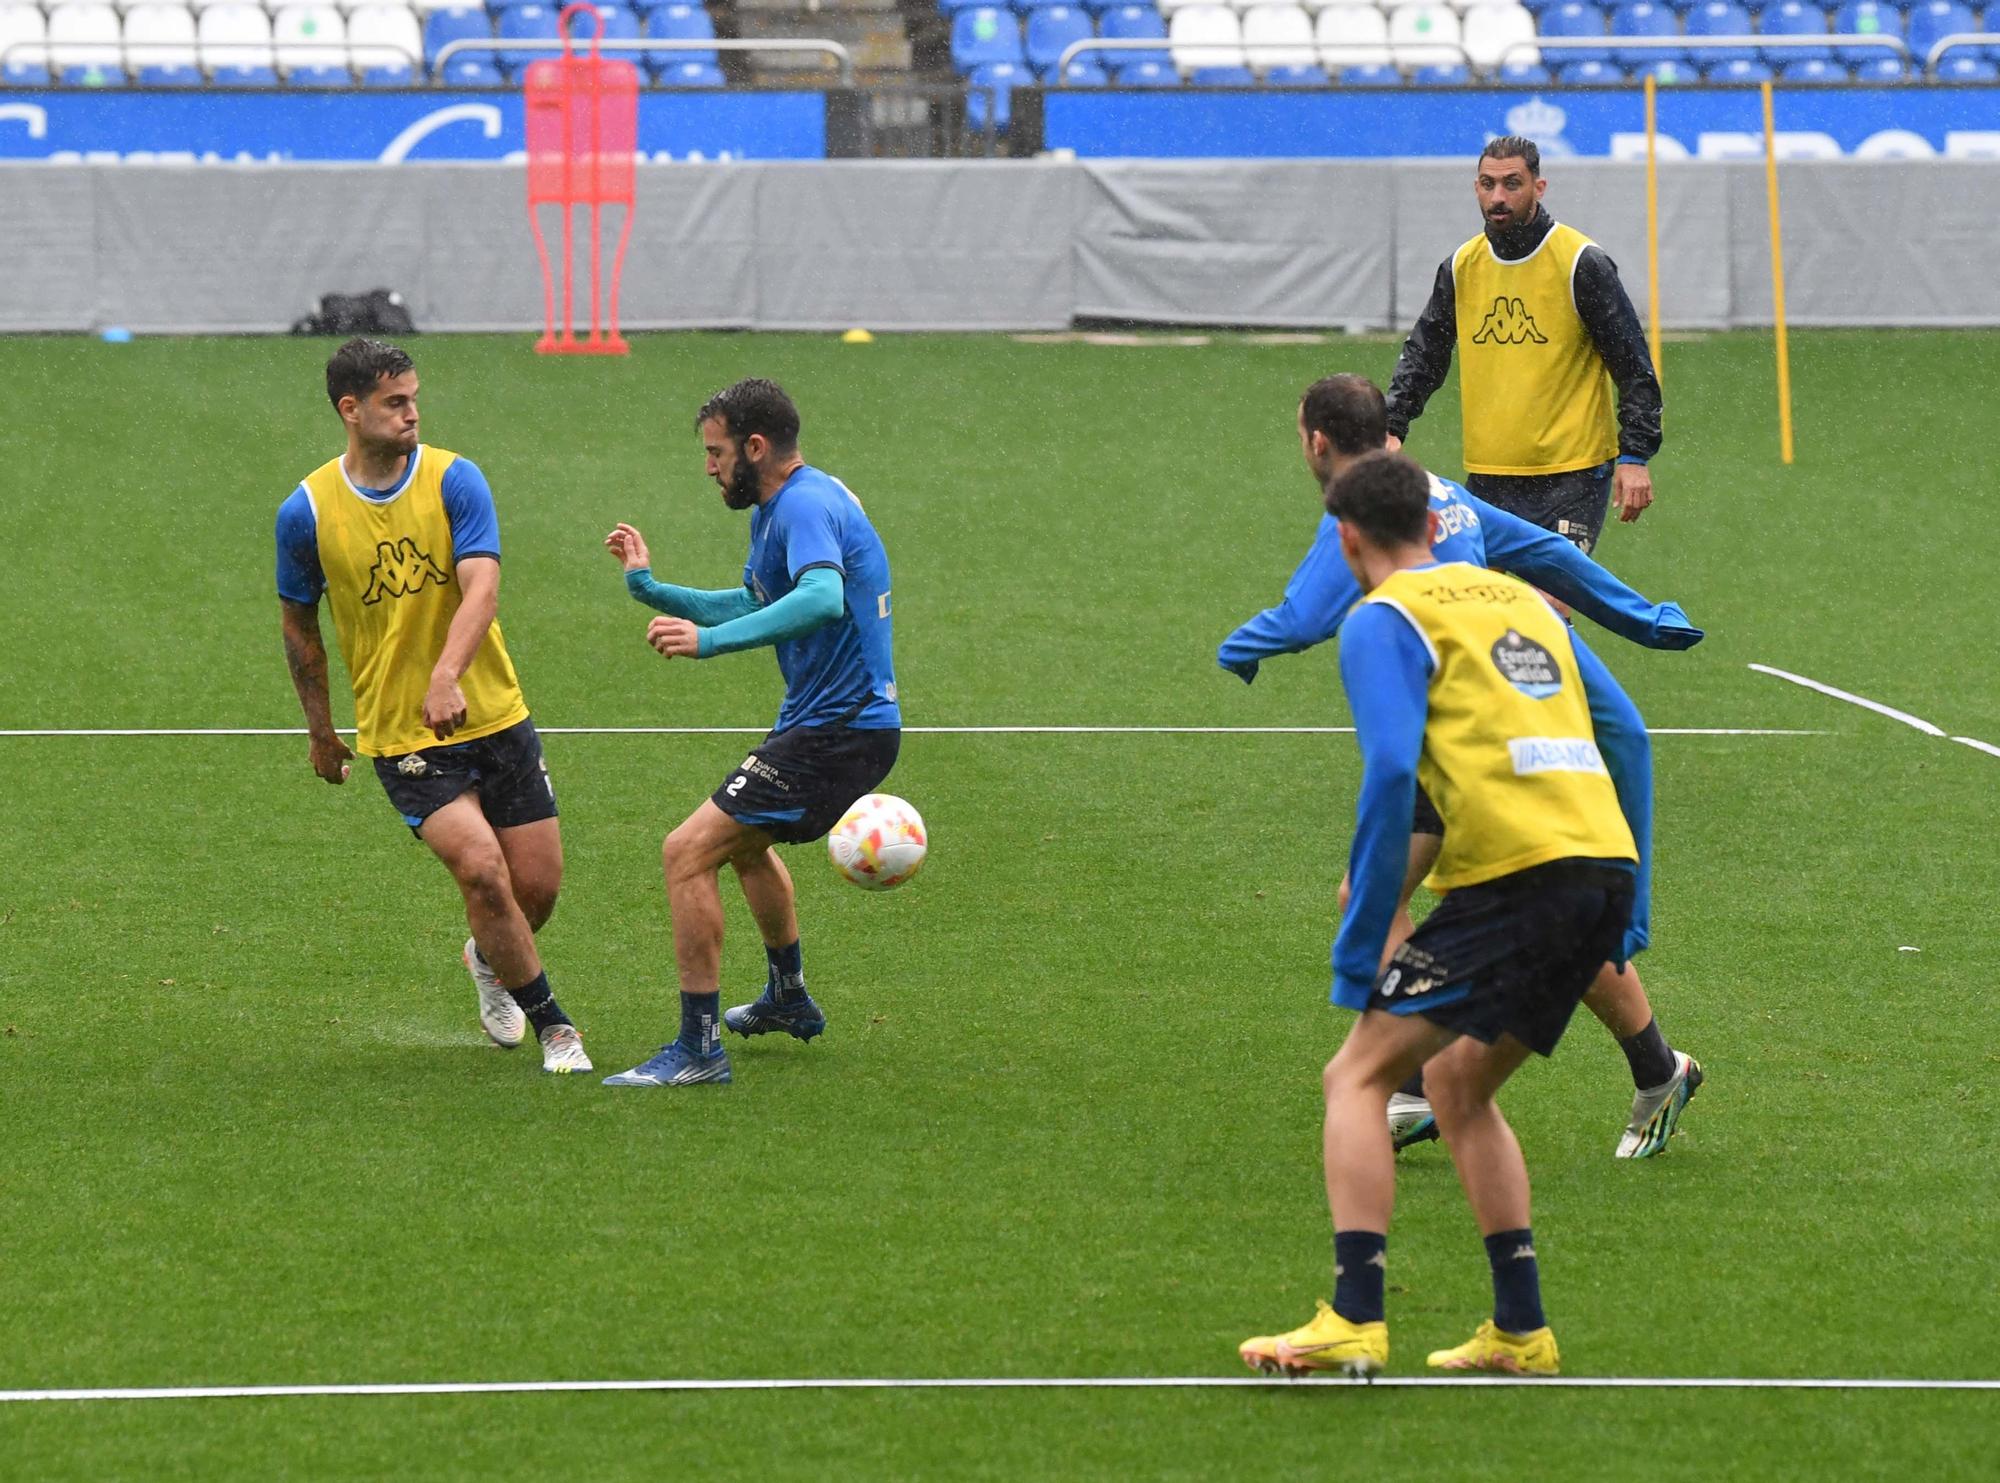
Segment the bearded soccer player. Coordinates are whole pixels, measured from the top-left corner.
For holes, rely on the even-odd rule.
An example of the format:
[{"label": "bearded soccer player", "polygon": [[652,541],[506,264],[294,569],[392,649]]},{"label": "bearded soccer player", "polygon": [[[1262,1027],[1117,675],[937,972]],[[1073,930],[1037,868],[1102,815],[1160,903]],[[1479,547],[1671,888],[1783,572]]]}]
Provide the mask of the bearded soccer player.
[{"label": "bearded soccer player", "polygon": [[[1466,1343],[1429,1354],[1430,1367],[1556,1375],[1561,1359],[1542,1307],[1525,1160],[1494,1096],[1530,1054],[1550,1055],[1600,964],[1636,950],[1632,922],[1643,919],[1651,779],[1643,723],[1615,680],[1531,586],[1469,563],[1436,561],[1437,518],[1423,469],[1386,451],[1361,458],[1334,485],[1341,551],[1365,597],[1347,622],[1339,659],[1364,765],[1350,868],[1355,893],[1333,948],[1335,1004],[1361,1012],[1325,1073],[1324,1171],[1336,1249],[1334,1299],[1298,1330],[1244,1341],[1240,1356],[1263,1372],[1376,1374],[1390,1358],[1384,1292],[1396,1166],[1385,1114],[1388,1097],[1410,1072],[1427,1065],[1435,1115],[1485,1242],[1493,1284],[1494,1312]],[[1420,781],[1446,822],[1434,878],[1443,902],[1380,967],[1404,866],[1408,821]]]},{"label": "bearded soccer player", "polygon": [[461,889],[471,935],[462,952],[476,989],[480,1023],[494,1043],[512,1049],[535,1029],[548,1073],[591,1071],[578,1031],[554,998],[534,937],[555,907],[563,867],[557,808],[540,745],[497,622],[501,546],[493,497],[482,473],[469,459],[419,442],[418,379],[411,358],[397,347],[358,337],[341,346],[326,365],[327,393],[346,430],[346,451],[308,475],[281,507],[277,521],[277,576],[285,654],[308,724],[310,765],[328,784],[343,784],[352,754],[333,728],[318,603],[330,599],[338,643],[352,680],[359,746],[404,822],[440,859]]},{"label": "bearded soccer player", "polygon": [[[1651,604],[1567,540],[1487,504],[1452,482],[1428,474],[1431,509],[1438,515],[1437,560],[1470,562],[1515,574],[1630,641],[1655,649],[1686,649],[1704,637],[1675,603]],[[1647,1158],[1664,1150],[1705,1073],[1695,1059],[1670,1047],[1635,970],[1607,964],[1583,1002],[1621,1045],[1635,1086],[1630,1116],[1614,1152],[1618,1158]],[[1255,616],[1224,640],[1217,662],[1250,683],[1263,659],[1312,647],[1333,637],[1362,594],[1340,553],[1338,519],[1328,512],[1280,604]],[[1339,374],[1313,384],[1300,402],[1298,430],[1305,462],[1329,507],[1336,480],[1359,459],[1382,448],[1386,437],[1384,398],[1374,384],[1359,376]],[[1406,874],[1387,944],[1391,951],[1412,931],[1409,902],[1440,854],[1445,825],[1424,790],[1417,790]],[[1437,1128],[1420,1071],[1391,1098],[1389,1114],[1397,1148],[1437,1137]],[[1343,880],[1340,900],[1345,911],[1350,883]]]},{"label": "bearded soccer player", "polygon": [[[800,414],[776,383],[751,378],[715,394],[696,414],[707,469],[729,509],[749,512],[749,552],[740,585],[717,590],[690,589],[655,580],[646,543],[634,526],[619,524],[604,543],[623,563],[629,595],[667,615],[650,621],[647,642],[665,658],[707,659],[749,648],[774,647],[786,690],[776,726],[722,785],[664,840],[663,862],[680,990],[680,1034],[644,1063],[605,1080],[613,1086],[677,1086],[730,1082],[733,1073],[719,1028],[744,1036],[781,1032],[806,1042],[824,1032],[827,1019],[806,989],[793,883],[774,845],[816,841],[887,776],[899,752],[901,720],[893,666],[890,576],[885,549],[858,500],[839,480],[806,463],[799,449]],[[719,1014],[723,922],[718,874],[725,863],[734,870],[761,933],[768,959],[768,980],[757,999]]]},{"label": "bearded soccer player", "polygon": [[1486,227],[1441,264],[1430,298],[1403,347],[1388,393],[1389,449],[1397,449],[1449,371],[1455,347],[1459,356],[1464,461],[1472,494],[1593,550],[1613,499],[1624,522],[1636,521],[1654,498],[1648,463],[1661,446],[1662,394],[1643,331],[1612,260],[1591,238],[1553,219],[1541,203],[1546,188],[1536,144],[1516,135],[1489,142],[1478,162],[1474,189]]}]

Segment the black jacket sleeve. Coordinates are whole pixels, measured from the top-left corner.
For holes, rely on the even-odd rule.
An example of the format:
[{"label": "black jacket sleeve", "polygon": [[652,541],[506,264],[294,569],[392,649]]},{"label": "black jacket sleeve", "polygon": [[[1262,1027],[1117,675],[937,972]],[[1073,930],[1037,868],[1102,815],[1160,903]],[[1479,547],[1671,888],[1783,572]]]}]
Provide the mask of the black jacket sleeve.
[{"label": "black jacket sleeve", "polygon": [[1620,281],[1615,264],[1600,247],[1586,247],[1576,266],[1574,280],[1575,307],[1618,391],[1619,455],[1650,461],[1662,444],[1663,395],[1638,316]]},{"label": "black jacket sleeve", "polygon": [[1410,424],[1422,412],[1429,398],[1443,383],[1449,371],[1456,340],[1455,284],[1449,257],[1440,266],[1430,297],[1405,343],[1386,394],[1388,432],[1400,439],[1407,437]]}]

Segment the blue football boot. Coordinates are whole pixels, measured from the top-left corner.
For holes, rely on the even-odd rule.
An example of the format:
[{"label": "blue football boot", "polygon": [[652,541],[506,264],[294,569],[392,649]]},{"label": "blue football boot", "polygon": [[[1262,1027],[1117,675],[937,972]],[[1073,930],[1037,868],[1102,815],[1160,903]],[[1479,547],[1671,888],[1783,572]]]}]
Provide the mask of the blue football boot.
[{"label": "blue football boot", "polygon": [[733,1080],[728,1054],[718,1047],[714,1052],[706,1054],[690,1050],[676,1039],[662,1047],[658,1053],[640,1065],[603,1079],[606,1086],[683,1086],[707,1083],[726,1084]]},{"label": "blue football boot", "polygon": [[802,1041],[808,1041],[824,1032],[826,1025],[825,1016],[813,999],[800,988],[794,996],[781,1000],[773,996],[773,986],[768,984],[763,992],[754,1002],[729,1008],[723,1016],[725,1026],[734,1033],[747,1037],[776,1032],[786,1033]]}]

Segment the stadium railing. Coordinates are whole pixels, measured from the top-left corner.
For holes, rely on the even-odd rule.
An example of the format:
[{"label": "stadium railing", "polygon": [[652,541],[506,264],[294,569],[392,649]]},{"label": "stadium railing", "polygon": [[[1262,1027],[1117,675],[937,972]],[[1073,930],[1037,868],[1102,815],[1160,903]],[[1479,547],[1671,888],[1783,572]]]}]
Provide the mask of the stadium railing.
[{"label": "stadium railing", "polygon": [[1963,32],[1949,34],[1938,39],[1927,53],[1924,65],[1924,75],[1927,80],[1936,81],[1938,66],[1949,51],[1977,45],[1992,49],[1996,55],[2000,55],[2000,32]]},{"label": "stadium railing", "polygon": [[1895,53],[1907,63],[1912,59],[1907,43],[1900,38],[1876,34],[1832,33],[1795,36],[1756,34],[1696,37],[1685,35],[1655,38],[1620,36],[1564,38],[1538,37],[1508,44],[1496,69],[1521,52],[1603,51],[1689,53],[1753,50],[1825,50],[1831,47],[1870,47]]},{"label": "stadium railing", "polygon": [[[255,42],[229,41],[209,43],[207,50],[219,52],[237,51],[337,53],[350,56],[355,52],[399,54],[410,62],[413,76],[422,76],[425,70],[422,57],[408,48],[385,40],[369,40],[361,43],[288,40],[281,42]],[[200,53],[202,43],[175,40],[78,43],[51,41],[45,38],[19,40],[0,48],[0,72],[18,55],[40,53],[43,65],[53,67],[52,56],[54,51],[65,46],[116,47],[120,53]],[[34,86],[14,82],[9,87]]]},{"label": "stadium railing", "polygon": [[[1115,39],[1087,38],[1070,43],[1061,53],[1047,86],[1068,88],[1067,68],[1076,57],[1101,52],[1197,52],[1243,50],[1244,46],[1198,40],[1174,41],[1170,38],[1137,38]],[[1384,52],[1432,52],[1452,54],[1473,73],[1479,73],[1461,43],[1425,39],[1420,41],[1391,42],[1379,41],[1344,43],[1296,42],[1296,49],[1313,51],[1322,58],[1334,53],[1349,51],[1377,57]]]},{"label": "stadium railing", "polygon": [[[853,87],[855,68],[850,50],[841,43],[828,39],[787,37],[767,39],[669,39],[605,40],[598,43],[600,53],[745,52],[817,52],[834,58],[842,87]],[[567,44],[560,40],[511,40],[474,37],[455,40],[440,48],[432,63],[433,73],[440,73],[452,56],[463,53],[526,52],[560,53]]]}]

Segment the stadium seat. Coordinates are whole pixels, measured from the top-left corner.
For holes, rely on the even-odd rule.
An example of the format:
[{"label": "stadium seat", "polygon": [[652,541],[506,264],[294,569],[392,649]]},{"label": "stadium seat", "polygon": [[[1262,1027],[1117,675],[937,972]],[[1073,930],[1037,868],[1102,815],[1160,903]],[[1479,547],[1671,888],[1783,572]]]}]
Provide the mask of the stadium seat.
[{"label": "stadium seat", "polygon": [[1552,75],[1545,64],[1538,62],[1510,62],[1502,64],[1496,78],[1502,84],[1516,86],[1536,86],[1545,85],[1552,81]]},{"label": "stadium seat", "polygon": [[954,68],[963,75],[978,67],[1000,62],[1025,65],[1020,26],[1012,12],[992,6],[980,6],[961,11],[954,17],[950,47]]},{"label": "stadium seat", "polygon": [[1847,69],[1833,59],[1810,59],[1783,61],[1776,67],[1779,80],[1789,83],[1845,83],[1850,79]]},{"label": "stadium seat", "polygon": [[1253,87],[1258,83],[1255,74],[1246,66],[1216,66],[1198,68],[1188,75],[1187,81],[1190,86],[1212,88],[1223,87],[1230,88]]},{"label": "stadium seat", "polygon": [[[503,41],[554,41],[559,39],[558,10],[548,4],[510,5],[497,15],[496,37]],[[558,54],[552,50],[498,51],[497,61],[506,78],[517,79],[533,61]],[[576,28],[586,34],[594,30],[594,25],[584,25],[585,17],[578,16]]]},{"label": "stadium seat", "polygon": [[1561,0],[1521,0],[1522,6],[1538,19],[1549,10],[1554,9]]},{"label": "stadium seat", "polygon": [[1007,0],[1008,5],[1025,19],[1032,16],[1038,10],[1061,7],[1068,8],[1078,8],[1069,0]]},{"label": "stadium seat", "polygon": [[1105,87],[1109,85],[1110,76],[1102,64],[1100,56],[1085,54],[1075,58],[1062,70],[1060,79],[1050,78],[1048,84],[1077,88]]},{"label": "stadium seat", "polygon": [[[694,42],[712,40],[715,35],[714,25],[707,11],[699,4],[673,3],[653,6],[645,11],[645,33],[650,39]],[[692,49],[643,53],[640,63],[656,76],[671,66],[688,62],[719,67],[719,54],[715,50]]]},{"label": "stadium seat", "polygon": [[149,87],[196,86],[204,80],[197,60],[195,16],[182,4],[135,4],[123,17],[124,63],[139,85]]},{"label": "stadium seat", "polygon": [[332,4],[293,4],[279,10],[272,23],[277,65],[289,84],[305,86],[345,86],[351,81],[344,50],[330,52],[319,48],[327,43],[345,47],[347,36],[346,20]]},{"label": "stadium seat", "polygon": [[1970,48],[1951,51],[1939,62],[1936,74],[1938,81],[1950,83],[1990,82],[2000,77],[2000,67],[1987,57],[1975,54]]},{"label": "stadium seat", "polygon": [[1704,74],[1706,80],[1711,83],[1730,84],[1754,83],[1771,80],[1773,74],[1771,68],[1758,59],[1733,58],[1709,67]]},{"label": "stadium seat", "polygon": [[1294,4],[1259,4],[1243,12],[1242,33],[1247,64],[1254,70],[1266,74],[1278,68],[1318,67],[1318,54],[1314,43],[1313,20],[1302,7]]},{"label": "stadium seat", "polygon": [[[1982,29],[1967,6],[1956,0],[1926,0],[1911,9],[1908,22],[1908,42],[1913,66],[1920,70],[1926,66],[1931,48],[1945,36],[1963,33],[1977,33]],[[1975,46],[1955,49],[1946,54],[1947,59],[1954,56],[1981,56],[1984,48]]]},{"label": "stadium seat", "polygon": [[1467,10],[1463,16],[1461,42],[1472,66],[1491,72],[1512,63],[1537,64],[1541,54],[1530,44],[1537,34],[1534,16],[1523,5],[1480,3]]},{"label": "stadium seat", "polygon": [[1268,87],[1324,87],[1329,85],[1331,80],[1324,69],[1316,65],[1309,65],[1272,67],[1263,74],[1263,81]]},{"label": "stadium seat", "polygon": [[[622,4],[604,4],[595,7],[603,17],[602,40],[606,42],[641,40],[641,28],[638,13]],[[577,35],[587,40],[595,29],[592,25],[578,24],[574,28]],[[628,60],[637,60],[639,53],[607,53],[607,55],[623,55]]]},{"label": "stadium seat", "polygon": [[[1712,36],[1740,36],[1752,34],[1754,28],[1747,10],[1733,0],[1705,0],[1690,11],[1687,20],[1687,34],[1690,40]],[[1689,54],[1697,64],[1712,74],[1714,68],[1733,61],[1751,62],[1757,60],[1757,51],[1751,47],[1692,47]]]},{"label": "stadium seat", "polygon": [[1076,42],[1095,39],[1095,30],[1089,15],[1080,8],[1068,4],[1038,8],[1027,15],[1025,49],[1028,64],[1039,75],[1045,75],[1054,69],[1066,47]]},{"label": "stadium seat", "polygon": [[[1798,38],[1825,37],[1827,30],[1827,15],[1819,6],[1806,0],[1776,0],[1761,13],[1759,28],[1762,34],[1775,37]],[[1762,49],[1762,58],[1769,64],[1782,67],[1786,63],[1805,60],[1832,60],[1833,48],[1829,45],[1808,47],[1802,46],[1767,47]]]},{"label": "stadium seat", "polygon": [[[1132,40],[1165,39],[1168,30],[1159,12],[1150,5],[1124,4],[1104,10],[1100,17],[1099,32],[1102,39]],[[1136,49],[1095,54],[1099,63],[1115,78],[1146,63],[1171,66],[1169,54],[1163,48],[1157,51]]]},{"label": "stadium seat", "polygon": [[92,87],[121,85],[126,79],[122,69],[120,42],[122,38],[118,15],[107,3],[64,4],[54,10],[47,21],[51,66],[58,80],[68,85]]},{"label": "stadium seat", "polygon": [[[1902,39],[1903,17],[1901,11],[1888,0],[1848,0],[1834,15],[1833,32],[1843,35],[1874,36]],[[1838,60],[1851,66],[1886,60],[1897,60],[1899,76],[1901,71],[1901,56],[1884,47],[1836,46],[1833,51]]]},{"label": "stadium seat", "polygon": [[709,62],[675,60],[664,67],[655,77],[656,86],[667,88],[723,88],[726,84],[726,79],[719,65]]},{"label": "stadium seat", "polygon": [[[1036,77],[1024,63],[1000,62],[983,65],[974,69],[967,79],[966,110],[967,123],[973,128],[984,130],[988,125],[988,111],[990,98],[992,128],[1003,132],[1010,126],[1012,90],[1016,87],[1033,86]],[[980,90],[991,87],[991,95]]]},{"label": "stadium seat", "polygon": [[1570,61],[1560,63],[1555,66],[1555,81],[1565,85],[1581,86],[1585,85],[1600,86],[1624,82],[1626,75],[1624,70],[1612,62],[1592,59],[1580,62]]},{"label": "stadium seat", "polygon": [[[492,36],[492,25],[484,9],[471,6],[458,6],[452,8],[434,11],[425,19],[423,33],[424,61],[429,70],[436,70],[440,53],[453,42],[484,39]],[[453,61],[471,58],[492,61],[490,52],[462,52],[454,53]]]},{"label": "stadium seat", "polygon": [[364,5],[349,12],[347,27],[350,63],[360,74],[364,86],[409,86],[417,80],[424,56],[422,31],[415,13],[403,4],[377,4]]},{"label": "stadium seat", "polygon": [[[1680,30],[1676,14],[1665,5],[1654,0],[1629,0],[1612,11],[1609,30],[1613,36],[1650,40],[1664,40],[1678,36]],[[1656,61],[1684,61],[1686,52],[1654,47],[1632,48],[1620,47],[1613,50],[1614,59],[1631,68],[1639,68]]]},{"label": "stadium seat", "polygon": [[1390,88],[1403,86],[1404,78],[1394,66],[1388,64],[1362,63],[1344,67],[1339,70],[1338,81],[1340,86],[1352,88]]},{"label": "stadium seat", "polygon": [[[26,44],[45,41],[48,33],[46,20],[38,7],[26,4],[0,5],[0,54],[6,57],[0,65],[0,82],[15,85],[44,85],[50,80],[46,49],[29,49]],[[9,51],[18,45],[23,49]]]},{"label": "stadium seat", "polygon": [[1214,0],[1155,0],[1156,7],[1168,20],[1170,26],[1173,14],[1179,10],[1214,3]]},{"label": "stadium seat", "polygon": [[201,63],[215,85],[226,87],[270,87],[278,84],[270,18],[260,6],[249,4],[221,4],[202,11],[196,21]]},{"label": "stadium seat", "polygon": [[1650,75],[1662,86],[1692,83],[1700,81],[1700,71],[1682,58],[1664,57],[1649,61],[1633,69],[1632,76],[1641,79]]},{"label": "stadium seat", "polygon": [[1389,13],[1389,32],[1393,63],[1404,69],[1462,65],[1460,22],[1457,13],[1445,5],[1424,0],[1420,3],[1400,5]]},{"label": "stadium seat", "polygon": [[1462,62],[1455,61],[1450,63],[1436,63],[1419,67],[1409,79],[1415,84],[1427,86],[1459,86],[1471,82],[1471,72]]},{"label": "stadium seat", "polygon": [[1323,65],[1339,73],[1343,82],[1351,81],[1348,75],[1352,69],[1364,67],[1389,67],[1388,18],[1371,6],[1343,4],[1320,10],[1315,21],[1315,38]]},{"label": "stadium seat", "polygon": [[1116,73],[1116,84],[1121,87],[1146,88],[1177,87],[1180,82],[1180,75],[1170,62],[1143,60],[1137,63],[1125,66]]},{"label": "stadium seat", "polygon": [[1202,68],[1240,67],[1245,65],[1241,37],[1241,22],[1236,12],[1224,4],[1185,5],[1168,16],[1172,62],[1185,75]]},{"label": "stadium seat", "polygon": [[[1596,5],[1579,0],[1563,0],[1560,4],[1544,12],[1540,18],[1540,32],[1545,39],[1581,40],[1603,36],[1606,29],[1606,16]],[[1577,64],[1593,61],[1608,62],[1612,54],[1608,48],[1577,47],[1549,50],[1543,56],[1557,67],[1559,75],[1565,75]]]}]

